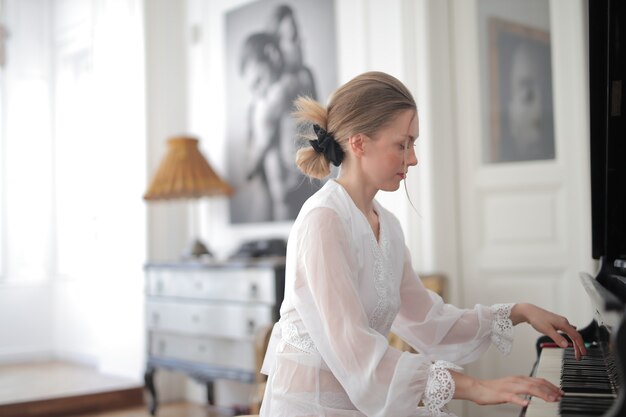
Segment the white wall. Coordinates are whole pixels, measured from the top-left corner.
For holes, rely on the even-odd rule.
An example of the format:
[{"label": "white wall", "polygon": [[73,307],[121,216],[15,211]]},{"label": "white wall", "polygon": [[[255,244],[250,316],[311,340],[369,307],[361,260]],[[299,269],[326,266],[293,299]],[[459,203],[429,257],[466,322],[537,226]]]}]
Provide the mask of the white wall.
[{"label": "white wall", "polygon": [[[188,71],[187,61],[189,33],[185,20],[185,1],[155,0],[145,2],[146,91],[147,119],[147,151],[148,157],[147,176],[149,180],[165,154],[167,138],[189,132],[188,119],[189,108],[187,99]],[[188,209],[186,201],[168,201],[148,204],[148,231],[147,238],[149,261],[170,261],[178,259],[188,240]]]}]

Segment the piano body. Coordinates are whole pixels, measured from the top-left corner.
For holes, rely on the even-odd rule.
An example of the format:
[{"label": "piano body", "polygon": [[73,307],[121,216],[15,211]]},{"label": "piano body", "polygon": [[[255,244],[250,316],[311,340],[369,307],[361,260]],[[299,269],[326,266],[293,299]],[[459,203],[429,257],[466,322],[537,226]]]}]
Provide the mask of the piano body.
[{"label": "piano body", "polygon": [[532,375],[545,378],[562,387],[566,394],[559,403],[547,403],[537,398],[531,398],[530,403],[520,414],[525,417],[583,416],[626,417],[626,321],[624,315],[626,300],[626,0],[589,0],[589,46],[590,136],[592,209],[592,257],[599,260],[600,268],[594,277],[583,272],[580,278],[594,309],[594,318],[590,325],[580,331],[588,347],[589,355],[580,361],[574,360],[572,350],[545,346],[550,339],[543,337],[537,341],[538,359],[533,369]]}]

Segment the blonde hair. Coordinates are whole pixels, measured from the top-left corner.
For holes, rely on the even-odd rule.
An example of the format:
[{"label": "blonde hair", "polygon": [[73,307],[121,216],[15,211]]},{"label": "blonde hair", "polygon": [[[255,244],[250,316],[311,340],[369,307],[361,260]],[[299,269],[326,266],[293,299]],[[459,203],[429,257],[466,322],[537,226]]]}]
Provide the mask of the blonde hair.
[{"label": "blonde hair", "polygon": [[[327,107],[308,97],[299,97],[294,103],[296,109],[293,114],[298,124],[302,139],[311,140],[318,140],[311,127],[316,124],[333,136],[342,149],[346,152],[348,138],[358,132],[374,138],[377,131],[385,126],[401,111],[409,109],[416,109],[416,104],[409,90],[399,80],[392,76],[381,72],[366,72],[350,80],[334,92]],[[322,154],[317,152],[310,146],[304,146],[296,153],[296,164],[305,175],[322,180],[331,173],[330,161]]]}]

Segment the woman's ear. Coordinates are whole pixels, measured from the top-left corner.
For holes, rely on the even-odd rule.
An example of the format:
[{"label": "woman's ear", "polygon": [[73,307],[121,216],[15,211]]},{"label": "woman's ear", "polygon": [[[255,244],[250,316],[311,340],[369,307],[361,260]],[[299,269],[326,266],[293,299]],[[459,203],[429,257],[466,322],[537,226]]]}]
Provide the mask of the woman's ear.
[{"label": "woman's ear", "polygon": [[365,151],[364,147],[365,143],[365,138],[363,134],[356,134],[349,137],[348,142],[350,148],[352,152],[355,156],[362,156]]}]

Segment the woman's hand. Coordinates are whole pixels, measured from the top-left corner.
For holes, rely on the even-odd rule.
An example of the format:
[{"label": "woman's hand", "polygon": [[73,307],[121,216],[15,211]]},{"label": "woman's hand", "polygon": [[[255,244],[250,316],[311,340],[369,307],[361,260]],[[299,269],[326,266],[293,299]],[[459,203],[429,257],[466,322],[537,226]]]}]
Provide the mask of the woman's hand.
[{"label": "woman's hand", "polygon": [[540,398],[548,402],[555,402],[561,399],[563,392],[556,386],[544,379],[524,376],[514,376],[491,380],[479,380],[454,371],[450,371],[456,386],[454,398],[470,400],[480,405],[491,405],[496,404],[511,403],[523,406],[528,405],[528,400],[523,396],[532,396]]},{"label": "woman's hand", "polygon": [[543,309],[532,304],[525,303],[515,304],[512,309],[510,317],[514,325],[523,322],[529,323],[534,329],[550,338],[561,347],[568,347],[568,341],[559,331],[564,332],[572,340],[576,359],[578,360],[583,356],[587,354],[582,337],[578,332],[575,327],[570,324],[566,318]]}]

